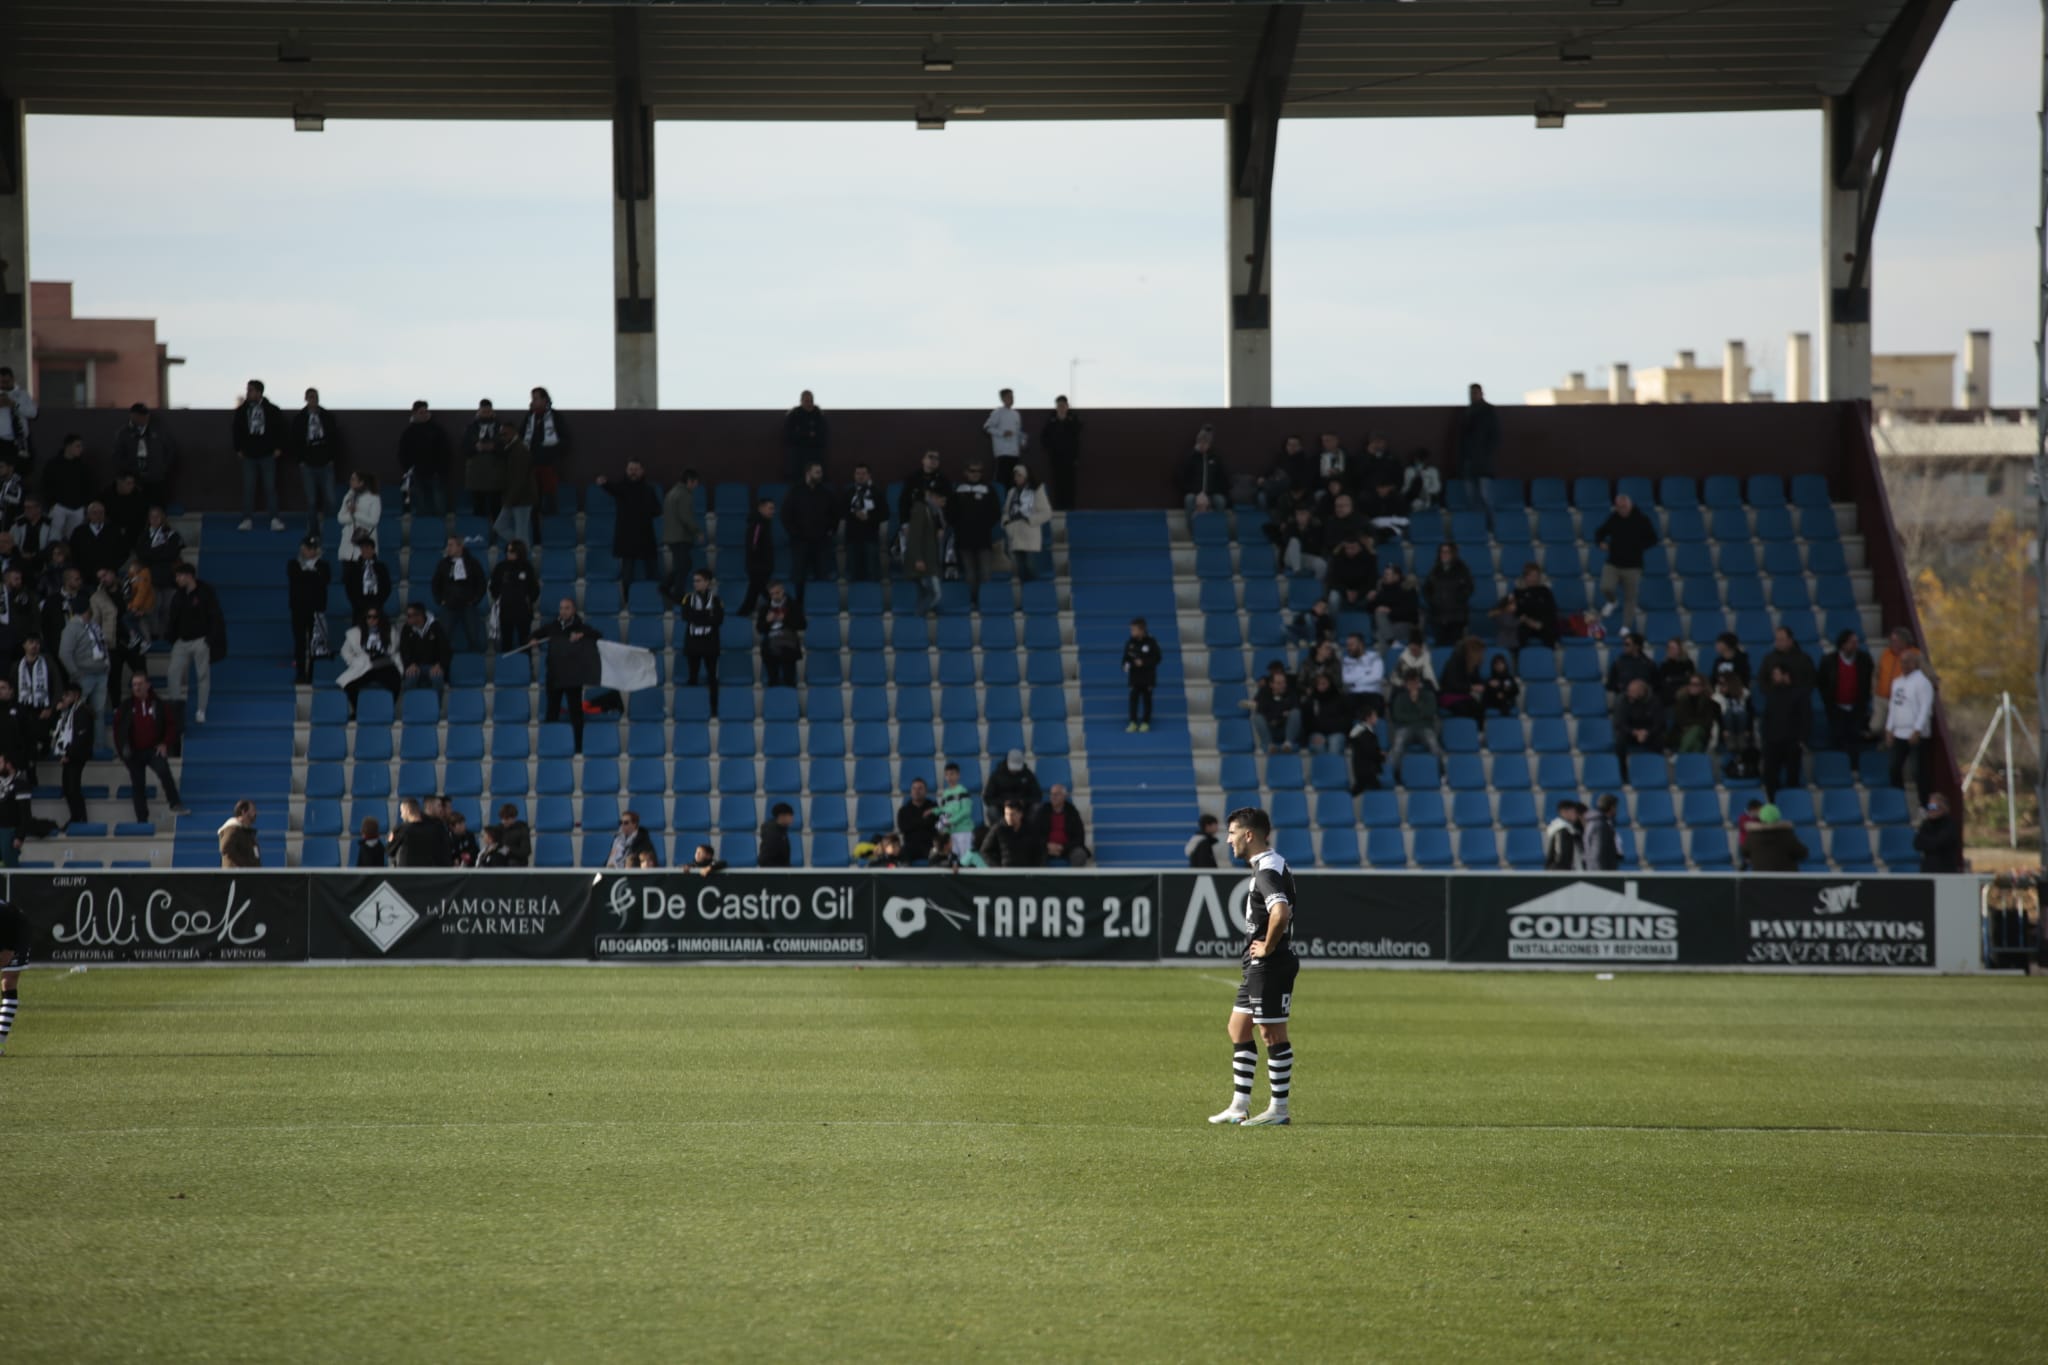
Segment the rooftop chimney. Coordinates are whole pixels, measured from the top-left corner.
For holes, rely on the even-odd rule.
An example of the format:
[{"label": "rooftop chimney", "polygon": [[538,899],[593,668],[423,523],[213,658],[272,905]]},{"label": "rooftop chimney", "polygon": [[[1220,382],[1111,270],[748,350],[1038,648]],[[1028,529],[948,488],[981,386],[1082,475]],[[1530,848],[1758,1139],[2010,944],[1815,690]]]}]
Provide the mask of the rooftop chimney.
[{"label": "rooftop chimney", "polygon": [[1609,399],[1612,404],[1629,404],[1634,402],[1634,394],[1631,386],[1629,365],[1623,361],[1613,364],[1610,372]]},{"label": "rooftop chimney", "polygon": [[1811,401],[1813,362],[1811,333],[1795,332],[1788,337],[1786,372],[1786,401],[1797,402]]},{"label": "rooftop chimney", "polygon": [[1726,342],[1722,372],[1722,401],[1726,403],[1745,403],[1749,401],[1750,387],[1749,368],[1746,361],[1746,345],[1740,339]]},{"label": "rooftop chimney", "polygon": [[1991,333],[1987,330],[1973,330],[1967,335],[1964,356],[1964,389],[1962,397],[1962,407],[1972,410],[1983,410],[1991,407]]},{"label": "rooftop chimney", "polygon": [[1677,354],[1677,369],[1690,370],[1696,368],[1696,353],[1691,350],[1680,350]]},{"label": "rooftop chimney", "polygon": [[1586,389],[1586,372],[1571,372],[1568,377],[1566,388],[1571,391],[1580,391]]}]

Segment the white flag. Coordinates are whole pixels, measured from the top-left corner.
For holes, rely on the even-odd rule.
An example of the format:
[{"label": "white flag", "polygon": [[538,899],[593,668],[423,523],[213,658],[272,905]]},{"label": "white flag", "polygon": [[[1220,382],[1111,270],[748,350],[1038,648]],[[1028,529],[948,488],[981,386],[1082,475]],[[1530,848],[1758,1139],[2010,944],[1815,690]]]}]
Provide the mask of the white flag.
[{"label": "white flag", "polygon": [[598,640],[597,645],[601,668],[601,685],[622,694],[657,687],[659,683],[659,671],[655,655],[648,649],[616,643],[610,640]]}]

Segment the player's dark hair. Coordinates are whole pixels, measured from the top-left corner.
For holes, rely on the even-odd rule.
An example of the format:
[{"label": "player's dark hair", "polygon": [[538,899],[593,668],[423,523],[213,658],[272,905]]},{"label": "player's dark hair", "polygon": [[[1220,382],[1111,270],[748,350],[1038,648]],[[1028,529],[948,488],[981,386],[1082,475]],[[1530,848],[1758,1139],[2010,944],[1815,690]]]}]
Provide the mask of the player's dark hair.
[{"label": "player's dark hair", "polygon": [[1272,828],[1269,816],[1262,808],[1248,806],[1230,812],[1227,823],[1239,825],[1259,837],[1262,841],[1270,839]]},{"label": "player's dark hair", "polygon": [[794,815],[794,809],[786,802],[776,802],[771,811],[771,816],[777,818],[786,815]]}]

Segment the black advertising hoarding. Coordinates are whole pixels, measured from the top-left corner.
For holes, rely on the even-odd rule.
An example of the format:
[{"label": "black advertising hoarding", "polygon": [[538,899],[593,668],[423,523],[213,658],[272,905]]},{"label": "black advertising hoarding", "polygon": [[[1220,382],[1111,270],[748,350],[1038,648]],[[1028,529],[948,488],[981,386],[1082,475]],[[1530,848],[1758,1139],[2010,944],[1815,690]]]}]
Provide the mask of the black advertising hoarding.
[{"label": "black advertising hoarding", "polygon": [[[1440,962],[1447,960],[1446,877],[1420,875],[1392,877],[1362,874],[1297,872],[1294,879],[1302,904],[1296,908],[1294,929],[1297,954],[1305,961]],[[1161,899],[1158,954],[1161,959],[1239,960],[1246,942],[1244,911],[1251,880],[1250,871],[1165,874],[1160,877]]]},{"label": "black advertising hoarding", "polygon": [[32,924],[34,961],[57,963],[304,962],[308,956],[306,903],[308,877],[290,871],[195,875],[137,872],[57,874],[14,873],[9,880],[9,895]]},{"label": "black advertising hoarding", "polygon": [[887,872],[871,879],[875,907],[874,956],[881,959],[983,961],[1084,959],[1149,962],[1157,957],[1156,900],[1160,884],[1156,874],[1054,873],[1022,876],[984,872],[949,873]]},{"label": "black advertising hoarding", "polygon": [[874,919],[873,878],[858,872],[769,874],[726,872],[707,878],[685,872],[605,872],[595,887],[596,926],[593,950],[599,960],[711,960],[729,958],[867,959]]},{"label": "black advertising hoarding", "polygon": [[394,960],[489,958],[583,959],[592,955],[592,874],[455,870],[336,875],[309,878],[312,957]]},{"label": "black advertising hoarding", "polygon": [[1934,884],[1924,878],[1749,879],[1742,883],[1737,930],[1739,965],[1773,967],[1931,968],[1936,965]]},{"label": "black advertising hoarding", "polygon": [[1449,881],[1451,959],[1458,964],[1677,966],[1724,965],[1734,961],[1733,920],[1739,883],[1735,878],[1693,877],[1635,878],[1602,874],[1598,876],[1465,876]]}]

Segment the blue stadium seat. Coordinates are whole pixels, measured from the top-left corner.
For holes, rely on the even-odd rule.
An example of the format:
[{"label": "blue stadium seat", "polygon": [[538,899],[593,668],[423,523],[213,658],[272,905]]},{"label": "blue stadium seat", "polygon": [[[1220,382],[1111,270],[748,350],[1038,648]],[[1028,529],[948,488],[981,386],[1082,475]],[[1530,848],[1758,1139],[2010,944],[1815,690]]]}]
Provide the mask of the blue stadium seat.
[{"label": "blue stadium seat", "polygon": [[1540,755],[1568,755],[1574,751],[1567,728],[1563,720],[1534,718],[1531,722],[1530,747]]},{"label": "blue stadium seat", "polygon": [[1871,823],[1882,826],[1902,825],[1907,823],[1910,818],[1904,791],[1889,787],[1876,787],[1868,792],[1868,818]]},{"label": "blue stadium seat", "polygon": [[1647,828],[1670,828],[1678,822],[1670,792],[1664,789],[1638,791],[1635,797],[1632,823],[1636,826]]},{"label": "blue stadium seat", "polygon": [[536,834],[534,841],[534,866],[541,868],[570,868],[576,865],[574,839],[566,832],[542,832]]},{"label": "blue stadium seat", "polygon": [[1615,792],[1623,785],[1620,762],[1616,755],[1611,752],[1592,751],[1584,754],[1582,762],[1582,781],[1584,786],[1595,794]]},{"label": "blue stadium seat", "polygon": [[1458,862],[1468,869],[1497,869],[1500,864],[1494,829],[1489,827],[1461,829],[1458,835]]},{"label": "blue stadium seat", "polygon": [[1453,865],[1452,850],[1448,831],[1440,829],[1418,829],[1414,837],[1414,861],[1417,866],[1428,869],[1448,869]]},{"label": "blue stadium seat", "polygon": [[1483,792],[1487,787],[1484,758],[1476,754],[1451,754],[1446,765],[1446,782],[1453,791],[1474,791]]},{"label": "blue stadium seat", "polygon": [[1568,506],[1566,485],[1562,479],[1551,477],[1541,477],[1531,480],[1529,487],[1529,505],[1539,511],[1562,510]]},{"label": "blue stadium seat", "polygon": [[1497,823],[1502,828],[1526,827],[1532,829],[1540,828],[1544,822],[1539,812],[1533,793],[1525,790],[1500,793]]},{"label": "blue stadium seat", "polygon": [[1670,776],[1667,762],[1663,754],[1638,751],[1629,755],[1628,764],[1630,785],[1637,788],[1664,788],[1670,784]]},{"label": "blue stadium seat", "polygon": [[719,801],[718,810],[718,829],[723,833],[752,832],[758,829],[760,823],[754,798],[750,796],[722,795]]},{"label": "blue stadium seat", "polygon": [[534,802],[533,830],[542,833],[566,833],[574,828],[575,820],[572,798],[565,796],[540,796]]},{"label": "blue stadium seat", "polygon": [[1408,789],[1425,789],[1432,794],[1442,785],[1437,760],[1433,754],[1411,752],[1403,755],[1400,772],[1401,787]]},{"label": "blue stadium seat", "polygon": [[1274,847],[1290,866],[1308,868],[1315,866],[1315,852],[1312,838],[1306,829],[1277,829],[1274,838]]},{"label": "blue stadium seat", "polygon": [[1360,795],[1360,822],[1368,827],[1377,829],[1390,828],[1398,830],[1403,821],[1399,798],[1396,793],[1388,790],[1368,790]]},{"label": "blue stadium seat", "polygon": [[1655,870],[1685,871],[1688,863],[1680,833],[1674,827],[1643,830],[1641,838],[1641,860]]},{"label": "blue stadium seat", "polygon": [[1527,756],[1518,753],[1495,756],[1492,763],[1491,783],[1494,788],[1504,792],[1527,791],[1531,785]]},{"label": "blue stadium seat", "polygon": [[1831,825],[1861,825],[1865,820],[1859,793],[1854,787],[1822,790],[1819,816],[1823,823]]},{"label": "blue stadium seat", "polygon": [[1400,869],[1408,866],[1408,858],[1402,829],[1397,826],[1389,828],[1371,828],[1367,834],[1366,853],[1371,866],[1378,869]]},{"label": "blue stadium seat", "polygon": [[1289,829],[1305,829],[1310,825],[1308,804],[1305,793],[1298,791],[1276,791],[1270,797],[1268,803],[1269,818],[1276,828]]},{"label": "blue stadium seat", "polygon": [[1362,859],[1356,828],[1344,827],[1324,829],[1321,834],[1320,865],[1327,867],[1356,867],[1361,865]]},{"label": "blue stadium seat", "polygon": [[1444,828],[1447,822],[1447,813],[1441,792],[1434,790],[1413,791],[1406,797],[1405,823],[1414,828]]},{"label": "blue stadium seat", "polygon": [[1885,826],[1879,833],[1879,853],[1888,868],[1893,871],[1918,871],[1920,867],[1920,855],[1913,842],[1915,831],[1908,826]]},{"label": "blue stadium seat", "polygon": [[1525,685],[1523,696],[1524,712],[1532,718],[1555,718],[1564,715],[1563,691],[1557,683],[1532,682]]},{"label": "blue stadium seat", "polygon": [[1844,872],[1875,872],[1875,860],[1867,829],[1860,825],[1835,827],[1829,834],[1828,853],[1833,862]]},{"label": "blue stadium seat", "polygon": [[1479,748],[1479,729],[1477,723],[1470,718],[1453,716],[1443,720],[1439,739],[1450,754],[1476,754]]},{"label": "blue stadium seat", "polygon": [[1310,755],[1309,783],[1312,787],[1324,791],[1344,791],[1348,795],[1350,776],[1346,756],[1334,753],[1317,753]]},{"label": "blue stadium seat", "polygon": [[1783,788],[1778,793],[1776,801],[1784,818],[1798,825],[1812,824],[1818,816],[1810,792],[1803,788]]},{"label": "blue stadium seat", "polygon": [[1546,793],[1576,792],[1580,785],[1573,756],[1568,747],[1563,750],[1541,754],[1538,759],[1536,785]]},{"label": "blue stadium seat", "polygon": [[1484,791],[1462,791],[1454,794],[1450,814],[1452,823],[1460,827],[1493,827],[1495,820],[1490,800]]},{"label": "blue stadium seat", "polygon": [[1702,871],[1725,871],[1732,868],[1733,862],[1727,830],[1718,826],[1694,828],[1689,834],[1691,862]]},{"label": "blue stadium seat", "polygon": [[[314,837],[309,834],[302,842],[298,864],[302,868],[332,869],[342,867],[341,846],[335,838]],[[66,866],[77,866],[74,862]]]}]

